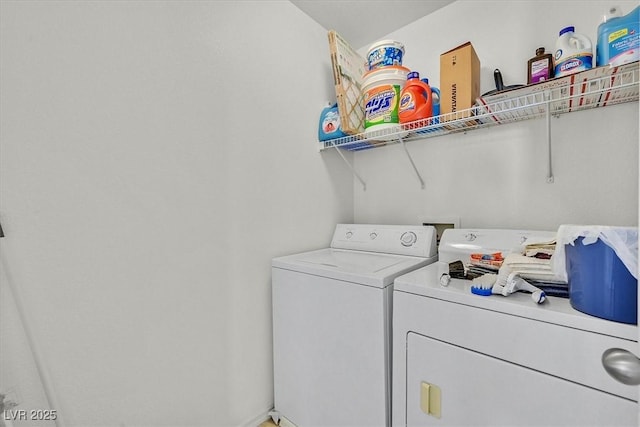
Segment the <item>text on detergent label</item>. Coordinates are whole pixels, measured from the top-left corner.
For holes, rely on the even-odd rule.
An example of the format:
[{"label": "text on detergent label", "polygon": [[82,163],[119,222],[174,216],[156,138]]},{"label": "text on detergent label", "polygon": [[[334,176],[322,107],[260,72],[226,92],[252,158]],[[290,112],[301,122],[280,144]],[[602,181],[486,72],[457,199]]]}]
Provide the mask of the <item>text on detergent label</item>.
[{"label": "text on detergent label", "polygon": [[367,94],[371,97],[366,101],[365,108],[365,113],[367,121],[373,121],[390,113],[396,108],[396,98],[397,90],[394,85],[383,86],[380,91],[371,91],[374,93]]}]

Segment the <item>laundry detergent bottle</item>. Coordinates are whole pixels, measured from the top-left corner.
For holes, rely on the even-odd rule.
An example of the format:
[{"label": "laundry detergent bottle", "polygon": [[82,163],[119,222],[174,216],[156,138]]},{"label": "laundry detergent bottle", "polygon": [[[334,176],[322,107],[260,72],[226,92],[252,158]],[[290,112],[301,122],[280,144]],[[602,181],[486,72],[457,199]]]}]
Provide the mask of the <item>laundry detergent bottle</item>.
[{"label": "laundry detergent bottle", "polygon": [[596,48],[596,66],[601,66],[606,65],[617,66],[640,60],[640,6],[638,6],[626,15],[622,15],[621,8],[614,6],[607,10],[602,23],[598,26],[598,36]]},{"label": "laundry detergent bottle", "polygon": [[337,103],[331,105],[329,102],[326,107],[322,111],[320,116],[318,132],[318,137],[319,141],[325,141],[346,136],[346,134],[342,131],[340,117]]},{"label": "laundry detergent bottle", "polygon": [[[434,117],[440,115],[440,92],[438,88],[431,86],[430,86],[432,94],[432,112]],[[422,78],[424,79],[420,79],[426,84],[429,85],[429,80],[426,78]]]},{"label": "laundry detergent bottle", "polygon": [[418,72],[411,72],[407,74],[407,81],[400,95],[399,112],[399,120],[401,124],[431,117],[433,114],[433,107],[432,90],[428,84],[420,80]]},{"label": "laundry detergent bottle", "polygon": [[575,32],[575,27],[571,26],[562,29],[559,33],[559,37],[556,43],[556,49],[554,59],[554,71],[555,77],[560,77],[587,70],[592,68],[593,50],[590,39],[586,36]]},{"label": "laundry detergent bottle", "polygon": [[[434,127],[432,126],[440,123],[440,92],[438,88],[430,86],[432,98],[432,118],[425,124],[430,128],[423,130],[418,130],[417,133],[421,134],[425,133],[429,133],[433,132],[440,127]],[[429,80],[425,78],[420,80],[422,80],[425,84],[429,85]],[[424,123],[420,123],[421,128]]]}]

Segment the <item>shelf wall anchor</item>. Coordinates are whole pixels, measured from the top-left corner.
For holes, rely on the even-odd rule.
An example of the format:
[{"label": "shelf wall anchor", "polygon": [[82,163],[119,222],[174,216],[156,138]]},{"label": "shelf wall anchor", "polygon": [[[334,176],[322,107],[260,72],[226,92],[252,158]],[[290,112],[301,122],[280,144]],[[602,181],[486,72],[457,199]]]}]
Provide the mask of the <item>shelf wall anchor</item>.
[{"label": "shelf wall anchor", "polygon": [[405,152],[410,162],[419,181],[421,186],[421,189],[425,189],[425,183],[418,170],[412,158],[412,157],[406,147],[406,142],[400,138],[398,138],[399,141],[404,149]]},{"label": "shelf wall anchor", "polygon": [[338,147],[334,145],[335,148],[338,153],[351,170],[353,175],[359,180],[362,185],[363,189],[363,191],[366,191],[366,184],[365,182],[359,175],[355,170],[355,169],[351,163],[347,159],[342,152]]}]

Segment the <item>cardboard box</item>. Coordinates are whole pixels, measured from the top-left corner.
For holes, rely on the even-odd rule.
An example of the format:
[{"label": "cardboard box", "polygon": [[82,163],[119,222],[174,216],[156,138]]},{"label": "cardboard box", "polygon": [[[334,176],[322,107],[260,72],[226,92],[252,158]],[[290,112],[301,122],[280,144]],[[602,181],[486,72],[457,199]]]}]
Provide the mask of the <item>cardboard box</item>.
[{"label": "cardboard box", "polygon": [[[453,113],[472,108],[480,94],[480,62],[474,49],[470,41],[440,55],[440,68],[441,114]],[[460,117],[468,117],[472,113],[468,112]]]}]

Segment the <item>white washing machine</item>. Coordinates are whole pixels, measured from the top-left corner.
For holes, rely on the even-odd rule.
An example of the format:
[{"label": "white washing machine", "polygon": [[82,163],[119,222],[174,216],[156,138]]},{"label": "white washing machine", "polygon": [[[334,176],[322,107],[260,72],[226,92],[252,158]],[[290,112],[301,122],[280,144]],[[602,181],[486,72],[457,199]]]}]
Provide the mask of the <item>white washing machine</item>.
[{"label": "white washing machine", "polygon": [[605,425],[638,426],[638,388],[617,382],[602,367],[601,357],[608,348],[621,348],[637,354],[637,326],[618,323],[593,317],[574,310],[567,298],[549,297],[540,306],[532,300],[530,294],[518,293],[505,297],[497,295],[481,296],[470,293],[470,280],[452,279],[447,287],[441,285],[439,279],[449,262],[460,260],[467,264],[470,253],[490,253],[502,251],[504,255],[526,243],[551,240],[555,233],[508,230],[477,230],[451,229],[444,232],[439,245],[439,262],[398,277],[394,282],[393,355],[393,426],[473,426],[477,425],[584,426]]},{"label": "white washing machine", "polygon": [[276,258],[272,262],[274,373],[275,420],[302,427],[319,426],[389,426],[391,419],[390,401],[392,284],[395,277],[437,261],[436,230],[430,226],[402,226],[350,224],[338,224],[329,248]]}]

